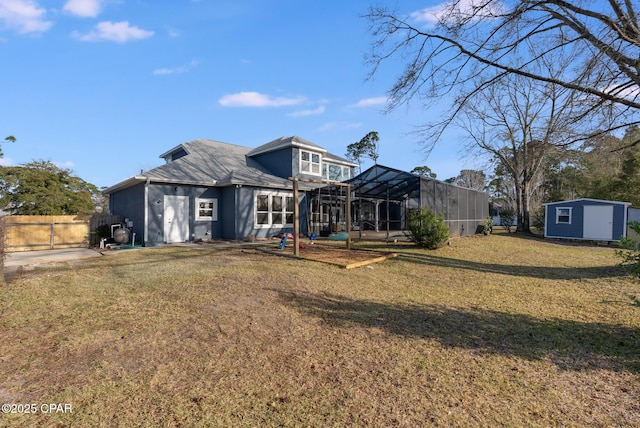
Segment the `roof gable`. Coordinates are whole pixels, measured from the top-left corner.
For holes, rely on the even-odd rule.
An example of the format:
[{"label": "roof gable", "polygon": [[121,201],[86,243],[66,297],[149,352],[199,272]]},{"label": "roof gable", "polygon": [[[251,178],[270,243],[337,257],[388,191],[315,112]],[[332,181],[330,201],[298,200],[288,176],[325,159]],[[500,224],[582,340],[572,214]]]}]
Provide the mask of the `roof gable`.
[{"label": "roof gable", "polygon": [[326,154],[327,150],[309,141],[297,136],[287,137],[284,136],[256,148],[250,151],[246,156],[252,157],[261,154],[279,150],[290,147],[298,147]]}]

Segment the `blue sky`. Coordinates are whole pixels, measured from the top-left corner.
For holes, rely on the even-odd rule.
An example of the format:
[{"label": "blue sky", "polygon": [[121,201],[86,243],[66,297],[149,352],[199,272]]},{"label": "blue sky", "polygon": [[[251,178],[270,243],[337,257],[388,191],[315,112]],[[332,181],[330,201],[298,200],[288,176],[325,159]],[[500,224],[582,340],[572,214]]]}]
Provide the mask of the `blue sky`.
[{"label": "blue sky", "polygon": [[[415,127],[442,113],[436,110],[426,111],[416,104],[384,115],[385,97],[401,64],[388,64],[371,80],[366,79],[370,68],[363,61],[372,41],[364,15],[371,4],[365,1],[225,0],[0,0],[0,94],[0,139],[12,134],[19,141],[3,145],[3,165],[18,165],[34,160],[50,160],[98,186],[109,186],[163,163],[158,155],[183,142],[203,137],[253,148],[282,136],[298,135],[344,157],[347,145],[376,130],[381,137],[379,163],[404,170],[427,164],[442,180],[457,175],[461,169],[478,167],[462,157],[453,130],[426,160],[414,131]],[[402,0],[400,11],[408,14],[436,6],[437,2]]]}]

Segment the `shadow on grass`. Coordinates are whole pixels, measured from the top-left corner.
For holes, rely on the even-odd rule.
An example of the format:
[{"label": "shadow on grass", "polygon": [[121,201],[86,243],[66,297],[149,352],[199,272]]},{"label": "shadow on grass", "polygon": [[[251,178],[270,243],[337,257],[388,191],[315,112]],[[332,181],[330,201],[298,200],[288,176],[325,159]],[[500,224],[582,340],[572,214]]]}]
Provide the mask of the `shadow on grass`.
[{"label": "shadow on grass", "polygon": [[533,360],[547,359],[563,370],[578,370],[602,368],[612,370],[626,370],[640,374],[640,329],[596,323],[587,323],[557,319],[539,319],[528,315],[508,313],[490,310],[453,308],[440,305],[400,305],[353,299],[331,294],[318,295],[305,292],[289,292],[275,290],[284,303],[293,307],[305,315],[320,318],[329,325],[337,327],[361,326],[378,328],[396,335],[436,340],[446,347],[460,348]]},{"label": "shadow on grass", "polygon": [[411,263],[424,264],[455,269],[473,270],[471,271],[547,279],[588,279],[607,278],[619,276],[624,276],[628,274],[624,269],[619,266],[569,267],[529,266],[490,263],[486,263],[442,257],[425,252],[420,253],[410,252],[400,252],[398,259]]}]

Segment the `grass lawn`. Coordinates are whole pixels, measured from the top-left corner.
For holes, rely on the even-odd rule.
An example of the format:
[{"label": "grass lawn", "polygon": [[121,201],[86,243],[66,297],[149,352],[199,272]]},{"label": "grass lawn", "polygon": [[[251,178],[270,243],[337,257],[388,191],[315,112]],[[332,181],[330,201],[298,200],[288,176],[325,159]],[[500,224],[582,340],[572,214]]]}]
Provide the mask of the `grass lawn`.
[{"label": "grass lawn", "polygon": [[[640,284],[624,275],[612,248],[563,244],[505,234],[457,239],[451,245],[432,252],[407,245],[388,247],[370,242],[368,248],[394,250],[400,256],[371,266],[348,270],[316,262],[277,257],[248,248],[226,249],[176,247],[125,251],[104,257],[26,272],[1,290],[0,303],[6,308],[0,317],[0,403],[35,404],[36,414],[0,414],[0,426],[223,426],[544,426],[640,426]],[[42,412],[41,404],[70,404],[72,412]]]}]

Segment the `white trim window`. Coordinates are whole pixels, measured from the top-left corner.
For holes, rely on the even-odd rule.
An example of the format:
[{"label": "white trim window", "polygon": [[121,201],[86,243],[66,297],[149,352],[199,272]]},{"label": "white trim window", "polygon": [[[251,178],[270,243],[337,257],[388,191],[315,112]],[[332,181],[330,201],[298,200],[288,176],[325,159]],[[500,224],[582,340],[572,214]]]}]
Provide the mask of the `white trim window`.
[{"label": "white trim window", "polygon": [[292,226],[294,219],[294,200],[293,195],[289,193],[279,192],[265,193],[267,192],[258,192],[255,196],[255,223],[256,227],[277,227]]},{"label": "white trim window", "polygon": [[217,199],[213,198],[196,198],[195,200],[196,212],[195,221],[218,221],[218,203]]},{"label": "white trim window", "polygon": [[351,169],[352,168],[344,166],[346,167],[343,167],[343,180],[348,180],[353,177],[351,177]]},{"label": "white trim window", "polygon": [[570,207],[556,207],[556,224],[571,224],[572,220],[572,208]]},{"label": "white trim window", "polygon": [[333,164],[327,162],[323,162],[322,169],[322,177],[324,180],[337,181],[344,181],[350,179],[350,168],[345,166],[345,167],[339,165]]},{"label": "white trim window", "polygon": [[321,176],[321,154],[300,149],[300,158],[299,162],[300,168],[300,173]]}]

